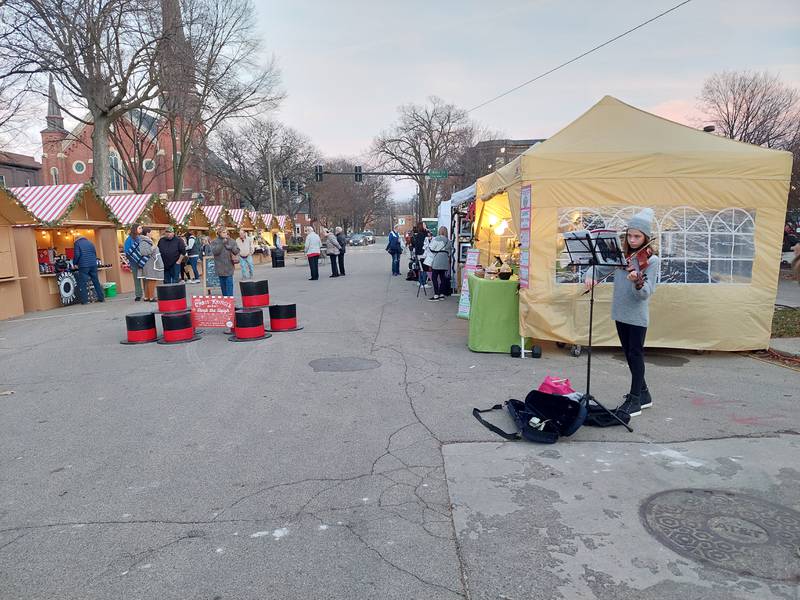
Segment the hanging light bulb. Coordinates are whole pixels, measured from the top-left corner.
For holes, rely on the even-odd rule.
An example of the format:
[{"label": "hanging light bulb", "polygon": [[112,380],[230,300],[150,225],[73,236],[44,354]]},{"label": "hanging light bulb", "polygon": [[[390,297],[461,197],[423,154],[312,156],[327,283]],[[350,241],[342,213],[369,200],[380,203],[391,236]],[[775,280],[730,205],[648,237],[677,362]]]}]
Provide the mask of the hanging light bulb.
[{"label": "hanging light bulb", "polygon": [[490,215],[488,218],[488,222],[490,227],[494,227],[498,222],[498,218],[494,215]]},{"label": "hanging light bulb", "polygon": [[501,235],[507,230],[508,226],[508,222],[504,219],[495,227],[494,232],[497,235]]}]

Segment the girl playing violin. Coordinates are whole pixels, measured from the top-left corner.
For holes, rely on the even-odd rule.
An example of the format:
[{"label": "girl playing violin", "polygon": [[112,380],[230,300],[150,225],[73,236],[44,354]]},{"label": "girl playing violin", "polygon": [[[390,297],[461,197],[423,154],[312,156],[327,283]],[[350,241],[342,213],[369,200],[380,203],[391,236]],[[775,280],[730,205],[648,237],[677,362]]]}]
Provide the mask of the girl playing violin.
[{"label": "girl playing violin", "polygon": [[[628,223],[622,243],[623,252],[628,261],[627,273],[624,278],[620,272],[615,273],[611,316],[615,322],[621,344],[631,375],[630,392],[625,395],[623,403],[616,408],[632,417],[640,415],[642,408],[652,407],[652,399],[645,378],[645,369],[643,348],[649,321],[649,301],[655,289],[659,275],[659,260],[651,241],[654,213],[652,209],[646,208],[633,216]],[[599,282],[594,279],[602,273],[602,268],[592,267],[587,274],[585,282],[588,289]]]}]

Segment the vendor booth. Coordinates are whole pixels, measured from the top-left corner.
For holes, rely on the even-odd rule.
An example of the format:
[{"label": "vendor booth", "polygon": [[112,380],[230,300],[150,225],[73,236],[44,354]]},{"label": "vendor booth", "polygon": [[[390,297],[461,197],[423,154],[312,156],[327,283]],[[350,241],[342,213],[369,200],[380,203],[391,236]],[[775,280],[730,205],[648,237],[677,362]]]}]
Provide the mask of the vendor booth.
[{"label": "vendor booth", "polygon": [[[588,296],[583,295],[584,268],[569,267],[562,236],[567,231],[605,229],[623,232],[630,217],[645,206],[654,209],[653,237],[661,262],[660,283],[651,302],[647,345],[657,347],[736,351],[768,348],[777,289],[782,235],[792,161],[791,154],[737,142],[665,120],[606,96],[586,113],[552,137],[477,182],[476,235],[482,261],[502,253],[518,252],[520,277],[519,328],[523,337],[586,344],[589,326]],[[611,285],[600,285],[595,293],[594,342],[598,345],[618,345],[617,336],[610,318]],[[509,234],[498,234],[504,224]]]},{"label": "vendor booth", "polygon": [[441,203],[439,213],[439,226],[447,226],[454,253],[454,258],[451,268],[451,278],[456,288],[460,288],[462,278],[461,272],[466,260],[466,251],[473,246],[473,233],[472,228],[474,219],[476,183],[454,193],[448,201]]},{"label": "vendor booth", "polygon": [[11,318],[24,314],[24,308],[21,282],[24,278],[20,274],[13,233],[13,226],[31,226],[36,224],[35,218],[13,197],[0,187],[0,320]]},{"label": "vendor booth", "polygon": [[274,226],[272,230],[273,238],[273,242],[277,242],[277,238],[280,238],[280,247],[285,248],[287,243],[287,239],[291,239],[293,232],[293,224],[290,217],[286,215],[277,215],[274,220]]},{"label": "vendor booth", "polygon": [[191,230],[195,235],[207,232],[209,228],[208,224],[208,220],[199,208],[199,200],[187,200],[171,201],[166,204],[167,210],[173,224],[179,233],[184,233]]},{"label": "vendor booth", "polygon": [[228,210],[234,226],[236,230],[243,230],[251,232],[255,229],[254,225],[249,215],[249,211],[241,208],[236,209],[230,209]]},{"label": "vendor booth", "polygon": [[75,240],[82,236],[94,243],[99,261],[98,274],[101,283],[114,282],[118,286],[121,279],[121,262],[117,246],[116,231],[119,226],[110,209],[89,184],[61,185],[12,188],[6,192],[35,219],[32,226],[15,226],[13,230],[14,244],[24,308],[28,312],[50,309],[77,301],[76,280],[71,268]]},{"label": "vendor booth", "polygon": [[260,213],[260,218],[263,226],[261,230],[260,237],[270,246],[274,246],[273,229],[277,227],[277,223],[272,214],[268,213]]},{"label": "vendor booth", "polygon": [[201,208],[211,226],[212,237],[216,235],[215,229],[219,226],[231,227],[232,220],[225,209],[224,205],[203,205]]},{"label": "vendor booth", "polygon": [[153,228],[151,235],[155,243],[158,239],[160,231],[173,222],[163,201],[155,194],[116,194],[107,196],[104,200],[110,209],[114,218],[119,224],[116,234],[118,250],[122,267],[120,273],[120,279],[117,285],[121,293],[126,293],[134,290],[133,280],[127,257],[123,250],[125,240],[129,234],[132,226],[137,224]]}]

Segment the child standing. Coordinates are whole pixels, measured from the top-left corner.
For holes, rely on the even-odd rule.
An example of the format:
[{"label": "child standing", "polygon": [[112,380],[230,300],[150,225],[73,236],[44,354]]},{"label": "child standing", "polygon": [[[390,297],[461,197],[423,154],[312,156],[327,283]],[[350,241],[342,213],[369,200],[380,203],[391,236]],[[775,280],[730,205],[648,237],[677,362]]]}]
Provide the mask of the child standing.
[{"label": "child standing", "polygon": [[[628,223],[622,243],[622,247],[629,264],[624,278],[620,271],[615,274],[611,316],[615,322],[620,341],[631,375],[631,383],[629,393],[625,395],[623,403],[617,409],[632,416],[639,416],[643,408],[652,407],[652,399],[645,378],[644,354],[643,350],[649,319],[649,301],[657,285],[659,274],[659,259],[651,242],[654,213],[652,209],[646,208],[633,216]],[[596,284],[594,266],[586,275],[586,286],[590,287]],[[603,269],[597,269],[598,277]]]}]

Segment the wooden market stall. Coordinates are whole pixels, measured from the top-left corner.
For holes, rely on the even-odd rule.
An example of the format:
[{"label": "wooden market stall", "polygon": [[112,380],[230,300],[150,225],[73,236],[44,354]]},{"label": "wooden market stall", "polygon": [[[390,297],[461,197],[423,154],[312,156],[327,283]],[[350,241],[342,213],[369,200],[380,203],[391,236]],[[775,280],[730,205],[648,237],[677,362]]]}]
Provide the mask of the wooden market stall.
[{"label": "wooden market stall", "polygon": [[202,205],[201,208],[209,223],[211,228],[211,236],[216,238],[216,233],[215,229],[219,226],[231,227],[233,222],[228,212],[223,205]]},{"label": "wooden market stall", "polygon": [[237,235],[239,230],[244,230],[251,233],[255,228],[248,211],[239,207],[238,209],[229,209],[228,212],[233,222]]},{"label": "wooden market stall", "polygon": [[167,203],[168,210],[173,220],[173,223],[179,232],[184,233],[188,231],[192,232],[198,238],[202,235],[208,235],[212,227],[209,219],[203,210],[198,200],[183,200],[181,201],[174,201]]},{"label": "wooden market stall", "polygon": [[74,302],[76,291],[73,286],[61,286],[63,275],[56,272],[56,260],[60,257],[71,261],[75,238],[86,237],[95,245],[99,261],[98,273],[101,283],[121,280],[121,261],[117,246],[116,230],[120,226],[107,204],[96,193],[90,184],[72,184],[68,185],[38,186],[12,188],[6,191],[36,219],[32,226],[14,226],[13,235],[24,308],[25,312],[45,310]]},{"label": "wooden market stall", "polygon": [[260,236],[268,245],[274,247],[273,228],[276,224],[273,215],[270,213],[260,213],[260,218],[263,225]]},{"label": "wooden market stall", "polygon": [[273,230],[273,240],[277,235],[280,239],[281,247],[286,247],[287,239],[291,239],[293,235],[293,224],[291,218],[286,215],[277,215],[275,218],[275,222],[276,226]]},{"label": "wooden market stall", "polygon": [[22,225],[29,226],[36,224],[35,219],[14,197],[7,193],[4,188],[0,188],[0,320],[6,319],[22,315],[24,310],[21,282],[24,278],[20,275],[13,233],[14,227]]},{"label": "wooden market stall", "polygon": [[156,230],[153,236],[154,243],[158,238],[157,227],[163,228],[170,224],[170,220],[163,203],[156,194],[122,194],[105,196],[105,201],[119,225],[116,233],[118,250],[122,264],[118,286],[121,293],[126,293],[134,290],[134,285],[130,267],[122,249],[131,227],[135,224],[146,225]]}]

